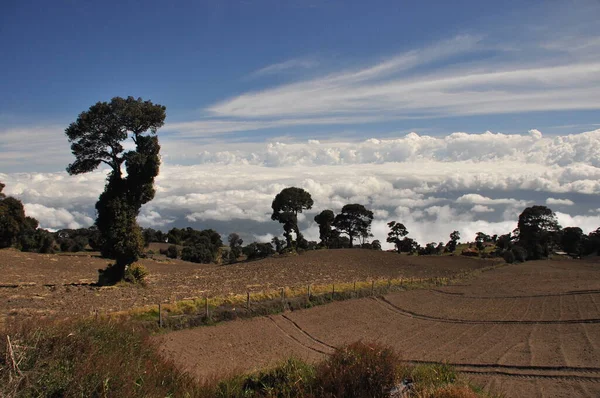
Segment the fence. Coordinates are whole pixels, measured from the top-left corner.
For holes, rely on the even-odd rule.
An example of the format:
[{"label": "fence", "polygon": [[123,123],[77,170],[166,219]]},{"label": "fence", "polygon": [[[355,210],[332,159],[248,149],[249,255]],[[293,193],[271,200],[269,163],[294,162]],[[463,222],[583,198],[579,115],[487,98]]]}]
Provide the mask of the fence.
[{"label": "fence", "polygon": [[173,303],[160,303],[155,306],[131,311],[130,315],[141,320],[155,323],[162,328],[178,329],[196,326],[213,324],[221,321],[280,313],[287,310],[295,310],[336,301],[357,298],[382,295],[390,292],[417,288],[444,285],[450,282],[448,278],[402,278],[376,279],[364,281],[342,282],[333,282],[329,284],[309,284],[305,286],[285,287],[259,291],[253,291],[249,290],[245,293],[211,297],[207,295],[195,299],[178,301]]}]

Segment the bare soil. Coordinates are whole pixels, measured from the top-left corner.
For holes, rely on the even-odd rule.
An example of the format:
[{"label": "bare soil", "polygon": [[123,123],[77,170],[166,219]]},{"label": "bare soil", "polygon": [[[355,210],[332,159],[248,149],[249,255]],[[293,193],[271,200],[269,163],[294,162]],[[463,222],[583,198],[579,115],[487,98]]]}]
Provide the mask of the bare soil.
[{"label": "bare soil", "polygon": [[[435,289],[406,291],[375,298],[351,300],[264,318],[229,322],[214,326],[169,333],[162,337],[164,353],[179,365],[201,378],[210,378],[228,374],[232,371],[252,370],[281,361],[291,354],[311,360],[322,358],[333,351],[334,347],[358,340],[376,341],[392,346],[409,362],[449,362],[475,382],[492,391],[504,393],[508,397],[600,397],[600,263],[595,259],[583,260],[546,260],[505,266],[486,272],[455,285]],[[443,261],[456,261],[442,257]]]},{"label": "bare soil", "polygon": [[132,308],[205,296],[218,296],[288,287],[347,282],[384,278],[437,277],[451,276],[491,265],[494,261],[449,256],[439,257],[425,257],[403,256],[392,253],[358,249],[312,251],[301,255],[271,258],[250,262],[243,262],[230,265],[196,264],[159,256],[155,259],[144,259],[140,261],[150,272],[146,288],[132,286],[100,287],[95,286],[99,269],[105,268],[110,262],[92,253],[61,254],[57,255],[24,253],[11,249],[0,250],[0,319],[7,315],[14,316],[63,316],[89,314],[96,310],[102,313],[127,310]]}]

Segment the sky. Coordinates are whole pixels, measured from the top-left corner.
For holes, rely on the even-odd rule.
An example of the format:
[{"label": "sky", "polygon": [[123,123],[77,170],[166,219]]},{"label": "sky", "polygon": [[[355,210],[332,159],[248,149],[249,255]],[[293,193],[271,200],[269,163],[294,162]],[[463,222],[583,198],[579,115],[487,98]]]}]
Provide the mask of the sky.
[{"label": "sky", "polygon": [[460,230],[464,241],[474,239],[475,232],[506,233],[515,228],[519,213],[526,207],[538,203],[553,208],[563,226],[580,226],[587,232],[600,227],[600,32],[596,27],[600,9],[599,1],[424,1],[420,2],[304,0],[139,2],[35,1],[3,0],[0,7],[0,180],[6,184],[5,192],[22,200],[28,214],[38,219],[42,228],[88,227],[95,219],[94,204],[102,190],[107,170],[71,177],[63,170],[74,159],[63,130],[94,103],[118,96],[140,97],[167,106],[166,124],[159,132],[162,161],[155,200],[144,206],[137,221],[144,226],[166,230],[172,227],[214,228],[224,235],[238,231],[247,242],[281,235],[281,227],[270,219],[270,204],[275,195],[286,186],[298,186],[310,191],[316,205],[301,217],[301,226],[309,240],[319,238],[313,216],[327,207],[338,212],[345,203],[361,203],[374,211],[373,237],[385,241],[388,220],[401,221],[419,242],[446,241],[453,230]]}]

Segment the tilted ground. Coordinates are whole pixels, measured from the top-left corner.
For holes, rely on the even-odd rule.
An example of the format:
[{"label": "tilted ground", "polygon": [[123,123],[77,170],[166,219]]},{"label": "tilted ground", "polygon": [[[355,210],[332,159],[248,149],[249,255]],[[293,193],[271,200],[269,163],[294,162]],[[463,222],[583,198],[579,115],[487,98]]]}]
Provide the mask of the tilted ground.
[{"label": "tilted ground", "polygon": [[101,288],[92,285],[97,279],[97,270],[105,267],[110,262],[88,253],[57,255],[24,253],[11,249],[0,250],[0,319],[7,315],[14,316],[39,315],[88,315],[96,310],[102,313],[127,310],[132,308],[205,296],[219,296],[287,287],[304,287],[310,284],[325,284],[368,280],[372,278],[446,277],[492,265],[494,261],[455,257],[424,257],[402,256],[392,253],[358,249],[312,251],[299,256],[281,257],[231,265],[197,264],[176,260],[157,261],[149,259],[140,260],[150,273],[147,288],[140,288],[131,286],[105,287]]},{"label": "tilted ground", "polygon": [[275,363],[291,355],[314,361],[332,352],[334,347],[361,339],[380,342],[392,346],[408,361],[450,362],[476,382],[509,397],[600,397],[600,262],[593,260],[555,260],[531,262],[501,267],[464,281],[457,285],[427,290],[415,290],[390,294],[383,297],[345,301],[295,312],[169,333],[162,337],[164,352],[182,367],[202,378],[208,378],[243,370],[255,370]]}]

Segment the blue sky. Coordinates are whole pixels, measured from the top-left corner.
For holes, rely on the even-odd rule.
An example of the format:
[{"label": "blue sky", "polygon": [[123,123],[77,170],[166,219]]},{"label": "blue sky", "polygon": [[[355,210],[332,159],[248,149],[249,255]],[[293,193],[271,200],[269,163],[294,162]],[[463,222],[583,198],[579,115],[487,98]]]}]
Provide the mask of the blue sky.
[{"label": "blue sky", "polygon": [[[597,0],[533,1],[253,1],[28,1],[5,0],[0,3],[0,178],[46,229],[90,225],[95,217],[93,206],[104,183],[104,170],[73,178],[63,171],[73,159],[63,130],[94,103],[118,96],[138,96],[167,106],[167,122],[159,132],[163,165],[157,183],[157,198],[142,209],[140,224],[166,229],[173,225],[217,228],[222,234],[236,231],[265,240],[280,230],[269,218],[270,199],[285,186],[296,185],[309,190],[315,199],[314,212],[352,202],[365,203],[376,211],[377,237],[384,240],[386,222],[394,217],[413,225],[414,236],[421,240],[443,240],[458,225],[471,236],[478,230],[501,233],[509,232],[522,208],[536,202],[554,207],[565,225],[579,224],[590,230],[600,225],[600,209],[595,208],[600,188],[600,31],[597,27],[600,5]],[[317,230],[310,213],[302,222],[312,239]]]},{"label": "blue sky", "polygon": [[[484,72],[523,70],[584,63],[572,42],[589,43],[581,52],[596,50],[599,42],[593,26],[600,9],[596,1],[490,2],[473,1],[404,3],[396,1],[272,1],[160,2],[4,1],[0,12],[0,47],[6,56],[0,66],[0,121],[5,127],[46,124],[67,124],[96,101],[129,95],[140,96],[168,106],[168,124],[186,121],[277,121],[302,117],[311,121],[284,123],[285,133],[301,136],[348,131],[348,126],[360,126],[361,131],[383,135],[396,131],[422,130],[438,134],[458,131],[481,132],[488,130],[520,133],[531,128],[559,129],[564,125],[581,124],[581,131],[598,121],[597,104],[557,104],[539,109],[494,109],[494,105],[469,116],[455,109],[429,113],[426,103],[408,112],[397,112],[403,103],[395,101],[373,108],[366,117],[358,117],[337,124],[333,116],[361,113],[359,109],[324,109],[321,114],[301,113],[267,104],[261,109],[245,102],[237,104],[246,110],[217,105],[242,95],[371,68],[414,52],[431,52],[404,69],[400,64],[386,76],[374,76],[370,84],[401,76],[406,83],[431,74],[459,76],[461,64],[466,75],[470,70]],[[281,129],[270,129],[264,134],[251,133],[259,138],[281,134]],[[479,82],[478,91],[497,83],[493,80]],[[211,133],[210,124],[202,127],[203,136]],[[297,100],[310,101],[310,97],[299,96]]]}]

